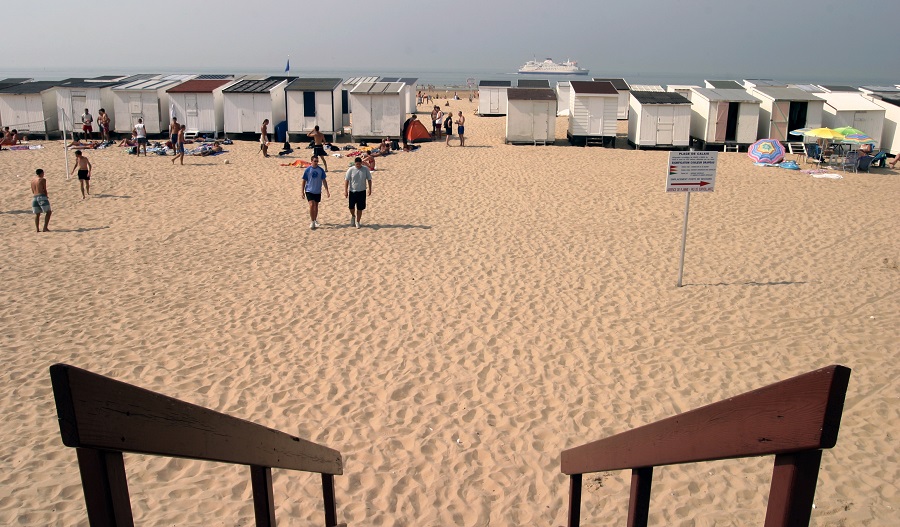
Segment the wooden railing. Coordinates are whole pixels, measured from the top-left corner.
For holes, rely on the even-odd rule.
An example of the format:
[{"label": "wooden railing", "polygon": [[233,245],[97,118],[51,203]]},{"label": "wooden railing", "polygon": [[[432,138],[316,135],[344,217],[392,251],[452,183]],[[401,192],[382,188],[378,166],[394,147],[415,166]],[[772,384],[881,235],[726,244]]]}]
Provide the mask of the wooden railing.
[{"label": "wooden railing", "polygon": [[321,473],[326,527],[337,526],[333,476],[344,473],[340,452],[284,433],[64,364],[55,364],[50,370],[61,435],[64,445],[76,448],[90,527],[130,527],[134,525],[126,478],[123,452],[249,465],[257,527],[274,527],[276,523],[272,481],[272,468]]},{"label": "wooden railing", "polygon": [[561,471],[570,476],[568,527],[579,527],[580,519],[582,473],[632,469],[628,527],[644,527],[648,521],[653,467],[694,462],[773,455],[775,459],[765,523],[765,527],[797,527],[809,524],[822,450],[836,444],[850,372],[848,367],[833,365],[597,441],[563,451],[561,458]]}]

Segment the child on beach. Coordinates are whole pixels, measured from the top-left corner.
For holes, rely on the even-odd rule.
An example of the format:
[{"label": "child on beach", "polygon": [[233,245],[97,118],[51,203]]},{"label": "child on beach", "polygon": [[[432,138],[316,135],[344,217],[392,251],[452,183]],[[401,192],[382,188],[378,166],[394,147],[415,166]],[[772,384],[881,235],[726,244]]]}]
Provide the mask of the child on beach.
[{"label": "child on beach", "polygon": [[85,199],[85,191],[87,191],[87,195],[90,195],[90,179],[92,170],[92,166],[87,157],[82,154],[81,150],[76,150],[75,153],[76,158],[75,165],[72,170],[73,175],[77,169],[78,171],[78,179],[81,187],[82,199]]}]

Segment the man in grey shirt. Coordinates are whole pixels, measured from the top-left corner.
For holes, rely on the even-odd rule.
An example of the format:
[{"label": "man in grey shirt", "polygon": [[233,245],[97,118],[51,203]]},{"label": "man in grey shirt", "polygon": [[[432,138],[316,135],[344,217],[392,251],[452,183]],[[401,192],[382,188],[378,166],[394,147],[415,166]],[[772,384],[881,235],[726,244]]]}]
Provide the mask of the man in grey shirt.
[{"label": "man in grey shirt", "polygon": [[[354,166],[350,167],[347,172],[345,178],[345,186],[344,191],[345,197],[349,198],[349,207],[351,215],[351,221],[350,225],[360,229],[361,225],[361,216],[366,207],[366,197],[371,195],[372,189],[372,180],[371,173],[368,167],[364,166],[360,157],[356,157],[354,161]],[[368,185],[368,195],[366,191]]]}]

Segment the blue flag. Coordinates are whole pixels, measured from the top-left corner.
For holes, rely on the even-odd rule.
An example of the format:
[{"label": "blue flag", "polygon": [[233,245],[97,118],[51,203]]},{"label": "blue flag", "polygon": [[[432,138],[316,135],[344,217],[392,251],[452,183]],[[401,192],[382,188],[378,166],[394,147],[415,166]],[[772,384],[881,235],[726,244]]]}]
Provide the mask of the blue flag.
[{"label": "blue flag", "polygon": [[288,57],[285,69],[285,72],[289,72],[290,70],[290,62]]}]

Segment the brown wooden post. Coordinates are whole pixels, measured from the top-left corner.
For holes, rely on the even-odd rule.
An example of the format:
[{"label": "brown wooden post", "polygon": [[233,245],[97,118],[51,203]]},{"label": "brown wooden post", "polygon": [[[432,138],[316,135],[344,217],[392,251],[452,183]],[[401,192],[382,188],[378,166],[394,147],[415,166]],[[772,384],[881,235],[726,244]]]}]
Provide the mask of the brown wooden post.
[{"label": "brown wooden post", "polygon": [[765,527],[780,527],[807,526],[810,521],[821,458],[821,450],[810,450],[796,453],[776,455],[765,522]]},{"label": "brown wooden post", "polygon": [[570,477],[569,502],[569,510],[568,527],[579,527],[580,523],[580,513],[582,482],[582,474],[572,474]]},{"label": "brown wooden post", "polygon": [[325,523],[326,527],[333,527],[337,525],[337,518],[334,487],[334,478],[332,474],[321,474],[322,480],[323,497],[325,516]]},{"label": "brown wooden post", "polygon": [[250,465],[255,517],[257,527],[276,527],[274,499],[272,480],[272,472],[270,467]]},{"label": "brown wooden post", "polygon": [[76,448],[77,455],[90,527],[134,527],[134,522],[129,497],[123,456],[121,452],[82,448]]},{"label": "brown wooden post", "polygon": [[628,527],[647,527],[650,501],[653,467],[640,467],[632,470],[631,486],[627,524]]}]

